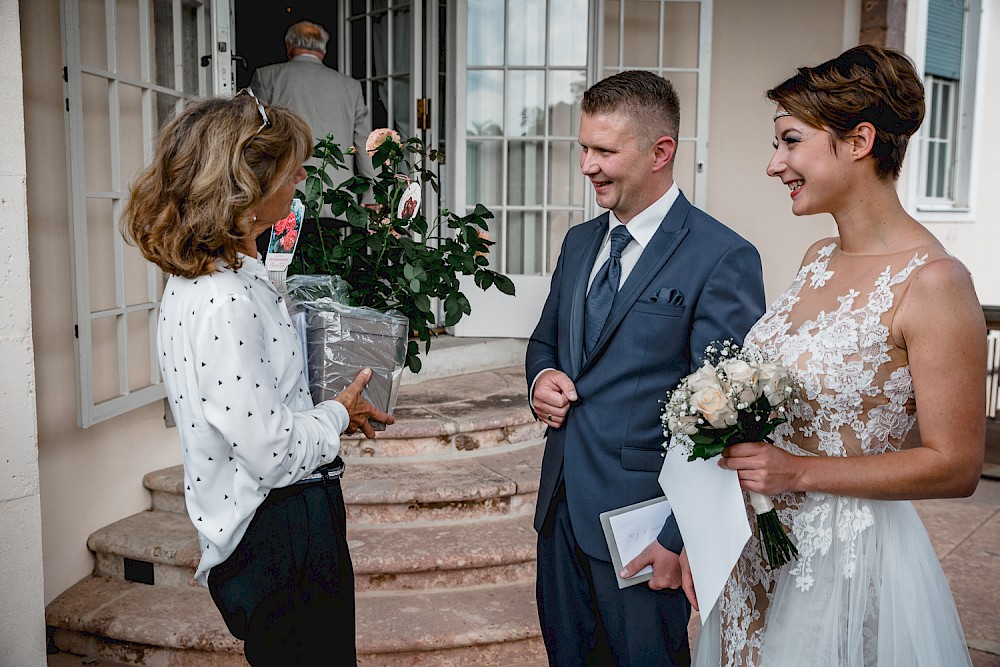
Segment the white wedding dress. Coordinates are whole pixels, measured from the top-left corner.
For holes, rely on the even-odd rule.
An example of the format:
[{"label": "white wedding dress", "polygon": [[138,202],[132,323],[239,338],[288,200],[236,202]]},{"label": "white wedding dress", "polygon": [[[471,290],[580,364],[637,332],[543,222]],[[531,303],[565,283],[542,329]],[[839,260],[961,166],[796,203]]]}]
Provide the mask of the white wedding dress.
[{"label": "white wedding dress", "polygon": [[[719,601],[703,627],[694,655],[696,666],[799,667],[895,667],[971,665],[955,603],[924,526],[909,501],[878,501],[815,493],[790,493],[774,498],[783,524],[791,528],[799,553],[798,559],[773,572],[761,561],[756,536],[751,537]],[[915,404],[906,351],[895,344],[893,316],[905,297],[911,278],[932,261],[956,261],[937,246],[925,246],[886,256],[844,253],[833,238],[817,245],[794,281],[748,334],[747,341],[787,367],[804,388],[804,399],[793,408],[791,421],[780,426],[774,437],[777,445],[800,456],[867,456],[898,449],[915,420]]]}]

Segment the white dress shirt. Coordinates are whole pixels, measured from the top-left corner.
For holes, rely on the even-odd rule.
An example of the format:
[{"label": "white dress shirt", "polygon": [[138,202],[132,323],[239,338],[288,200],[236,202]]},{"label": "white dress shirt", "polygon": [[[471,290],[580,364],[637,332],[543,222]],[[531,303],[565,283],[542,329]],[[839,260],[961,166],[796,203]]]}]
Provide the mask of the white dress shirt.
[{"label": "white dress shirt", "polygon": [[[632,218],[626,225],[632,239],[622,252],[620,286],[624,285],[646,247],[680,194],[680,192],[675,181],[662,196],[652,204]],[[588,292],[598,272],[610,256],[610,232],[614,227],[624,224],[618,220],[613,211],[609,211],[609,224],[600,249],[591,270],[588,282]],[[542,373],[553,369],[545,368],[536,375],[529,390],[529,404],[533,403],[534,388],[538,378]]]},{"label": "white dress shirt", "polygon": [[269,279],[265,268],[258,260],[244,256],[241,270],[226,269],[193,279],[170,276],[161,302],[158,332],[158,349],[162,374],[183,448],[185,497],[189,516],[198,531],[202,557],[194,578],[205,586],[209,570],[232,554],[270,489],[287,486],[311,474],[317,467],[335,460],[340,446],[340,433],[350,424],[345,406],[331,400],[314,407],[305,377],[302,347],[283,300]]},{"label": "white dress shirt", "polygon": [[616,226],[624,224],[633,238],[622,252],[620,286],[624,285],[646,247],[679,195],[679,188],[674,182],[669,189],[655,202],[632,218],[627,224],[620,222],[613,211],[609,211],[609,224],[602,245],[591,271],[588,283],[588,292],[598,272],[610,256],[610,233]]}]

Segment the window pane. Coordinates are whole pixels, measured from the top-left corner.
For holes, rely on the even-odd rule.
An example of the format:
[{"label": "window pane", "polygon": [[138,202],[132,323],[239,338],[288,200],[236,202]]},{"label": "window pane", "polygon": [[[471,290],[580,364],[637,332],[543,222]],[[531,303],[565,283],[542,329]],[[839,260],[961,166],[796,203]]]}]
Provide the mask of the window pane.
[{"label": "window pane", "polygon": [[98,403],[120,396],[119,386],[118,337],[117,320],[116,316],[97,318],[91,322],[93,377],[93,390],[94,402]]},{"label": "window pane", "polygon": [[503,64],[504,50],[504,0],[469,0],[467,21],[468,33],[468,64],[474,66],[494,66]]},{"label": "window pane", "polygon": [[685,194],[689,201],[694,201],[696,194],[695,190],[696,152],[695,142],[691,141],[680,141],[678,146],[674,161],[674,177],[679,187]]},{"label": "window pane", "polygon": [[86,200],[87,228],[87,245],[89,274],[90,304],[92,312],[115,308],[119,303],[117,295],[115,277],[117,265],[115,258],[115,245],[118,240],[118,233],[114,218],[112,200],[103,198],[90,198]]},{"label": "window pane", "polygon": [[393,91],[393,115],[395,128],[400,133],[404,139],[412,136],[411,111],[414,107],[410,97],[410,85],[408,76],[400,76],[392,79]]},{"label": "window pane", "polygon": [[508,204],[516,206],[529,206],[542,205],[542,187],[544,180],[544,142],[511,142],[509,146],[508,175]]},{"label": "window pane", "polygon": [[585,180],[580,170],[580,147],[578,143],[566,141],[550,142],[549,153],[549,172],[548,176],[549,188],[549,204],[557,206],[583,206],[584,200]]},{"label": "window pane", "polygon": [[119,101],[120,113],[119,126],[121,183],[117,186],[124,191],[144,166],[145,162],[141,89],[120,83],[119,88]]},{"label": "window pane", "polygon": [[936,163],[936,158],[938,147],[937,143],[932,141],[928,141],[927,146],[926,174],[925,191],[926,196],[931,197],[937,197],[934,186],[934,166]]},{"label": "window pane", "polygon": [[506,133],[511,136],[537,136],[544,134],[544,71],[510,71],[507,99]]},{"label": "window pane", "polygon": [[366,66],[367,64],[365,45],[368,43],[365,26],[365,19],[360,19],[349,22],[351,53],[351,76],[356,79],[360,80],[366,78],[367,74]]},{"label": "window pane", "polygon": [[540,2],[536,0],[510,0],[510,12],[508,18],[508,38],[507,61],[509,65],[530,65],[543,66],[545,62],[545,47],[546,2]]},{"label": "window pane", "polygon": [[471,136],[495,136],[503,134],[503,120],[502,116],[503,102],[503,84],[504,80],[502,71],[468,71],[467,76],[467,134]]},{"label": "window pane", "polygon": [[696,2],[667,2],[662,5],[664,10],[663,59],[662,67],[698,67],[700,5]]},{"label": "window pane", "polygon": [[619,0],[608,0],[605,2],[604,25],[604,66],[613,68],[619,64],[620,26],[619,18],[620,4]]},{"label": "window pane", "polygon": [[[138,0],[117,0],[116,8],[115,50],[117,54],[117,73],[126,77],[140,78],[141,74],[139,4]],[[153,31],[154,39],[159,43],[168,43],[169,54],[173,53],[172,42],[172,23],[168,32],[158,35]],[[169,76],[170,86],[174,82],[172,69]],[[150,46],[159,57],[155,44]],[[173,64],[172,54],[169,59],[171,68]],[[160,72],[155,72],[153,77],[157,77]]]},{"label": "window pane", "polygon": [[488,206],[501,204],[501,171],[499,167],[502,163],[502,141],[477,141],[471,140],[467,142],[466,168],[466,180],[467,204],[474,206],[478,202]]},{"label": "window pane", "polygon": [[371,76],[385,76],[388,72],[388,17],[386,13],[382,13],[371,17]]},{"label": "window pane", "polygon": [[548,230],[548,247],[546,273],[552,273],[555,269],[562,242],[570,226],[578,224],[583,220],[583,213],[579,211],[549,211],[548,216],[549,221]]},{"label": "window pane", "polygon": [[[157,84],[170,88],[175,88],[177,83],[175,79],[175,62],[173,0],[154,0],[151,7],[153,24],[154,28],[152,32],[154,61],[154,79]],[[121,44],[121,28],[119,28],[119,44]],[[137,30],[135,33],[136,45],[138,38]],[[121,58],[123,54],[119,54],[119,62],[121,65]]]},{"label": "window pane", "polygon": [[549,66],[586,66],[588,39],[588,6],[586,0],[561,0],[548,3],[551,14],[549,33]]},{"label": "window pane", "polygon": [[542,270],[543,216],[541,212],[528,211],[524,212],[508,212],[507,235],[505,246],[507,265],[507,273],[514,274],[540,274]]},{"label": "window pane", "polygon": [[185,0],[182,4],[181,20],[182,42],[183,91],[195,95],[200,94],[199,83],[200,56],[203,52],[200,47],[198,36],[198,5],[190,0]]},{"label": "window pane", "polygon": [[680,137],[694,137],[697,131],[698,74],[693,72],[671,72],[664,76],[672,82],[680,101],[681,112]]},{"label": "window pane", "polygon": [[111,180],[111,135],[109,93],[109,83],[107,79],[86,74],[81,74],[82,87],[84,162],[83,174],[85,182],[85,188],[89,191],[110,191],[113,187]]},{"label": "window pane", "polygon": [[152,383],[151,370],[149,361],[151,348],[154,344],[151,338],[149,324],[150,310],[130,313],[127,317],[128,331],[128,384],[130,391],[135,391]]},{"label": "window pane", "polygon": [[371,81],[371,93],[372,99],[369,104],[369,109],[373,128],[388,127],[389,123],[388,108],[387,109],[388,99],[388,82],[385,78]]},{"label": "window pane", "polygon": [[406,10],[394,12],[393,19],[393,73],[409,73],[411,69],[411,38],[412,32],[410,10]]},{"label": "window pane", "polygon": [[80,33],[81,39],[79,40],[80,48],[81,64],[104,70],[109,69],[107,47],[105,5],[104,0],[80,0],[79,5]]},{"label": "window pane", "polygon": [[579,133],[580,109],[580,103],[586,87],[586,73],[582,71],[549,71],[548,76],[548,91],[549,135],[577,137]]},{"label": "window pane", "polygon": [[635,67],[658,67],[659,3],[646,0],[624,0],[625,8],[625,21],[623,33],[626,37],[623,44],[624,48],[624,59],[622,66],[626,68]]}]

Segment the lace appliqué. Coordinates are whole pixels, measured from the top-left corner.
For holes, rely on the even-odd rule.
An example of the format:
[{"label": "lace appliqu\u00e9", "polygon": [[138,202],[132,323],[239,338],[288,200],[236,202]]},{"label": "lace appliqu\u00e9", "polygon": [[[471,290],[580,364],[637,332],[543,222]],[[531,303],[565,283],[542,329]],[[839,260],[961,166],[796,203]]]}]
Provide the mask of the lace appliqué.
[{"label": "lace appliqu\u00e9", "polygon": [[[837,308],[819,312],[793,329],[791,314],[806,285],[816,292],[828,286],[835,273],[828,268],[835,242],[820,249],[814,261],[801,267],[794,281],[747,335],[747,342],[760,348],[767,357],[780,360],[801,383],[806,399],[791,407],[791,420],[774,432],[775,444],[798,455],[846,456],[850,453],[868,455],[897,448],[916,419],[907,412],[907,404],[914,396],[908,366],[904,363],[879,385],[880,368],[893,359],[888,327],[882,317],[892,309],[895,298],[893,288],[906,280],[928,257],[915,254],[902,270],[894,273],[890,265],[878,274],[866,301],[860,304],[861,292],[850,288],[836,298]],[[784,524],[791,528],[800,556],[784,570],[772,571],[760,560],[756,536],[752,536],[719,601],[723,665],[758,666],[768,600],[780,575],[791,576],[797,590],[810,595],[820,575],[815,569],[832,548],[842,578],[853,579],[857,566],[859,537],[876,522],[871,508],[865,500],[822,494],[787,494],[774,500]],[[810,452],[805,452],[795,442],[811,441]]]}]

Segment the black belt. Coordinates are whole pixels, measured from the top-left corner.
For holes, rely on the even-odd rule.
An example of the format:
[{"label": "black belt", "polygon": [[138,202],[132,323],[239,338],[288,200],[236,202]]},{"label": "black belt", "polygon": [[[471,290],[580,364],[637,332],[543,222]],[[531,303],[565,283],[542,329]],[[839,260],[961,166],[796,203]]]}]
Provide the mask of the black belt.
[{"label": "black belt", "polygon": [[320,482],[330,482],[334,480],[338,480],[343,476],[346,466],[343,460],[338,456],[332,463],[326,464],[316,469],[308,476],[294,483],[293,485]]}]

